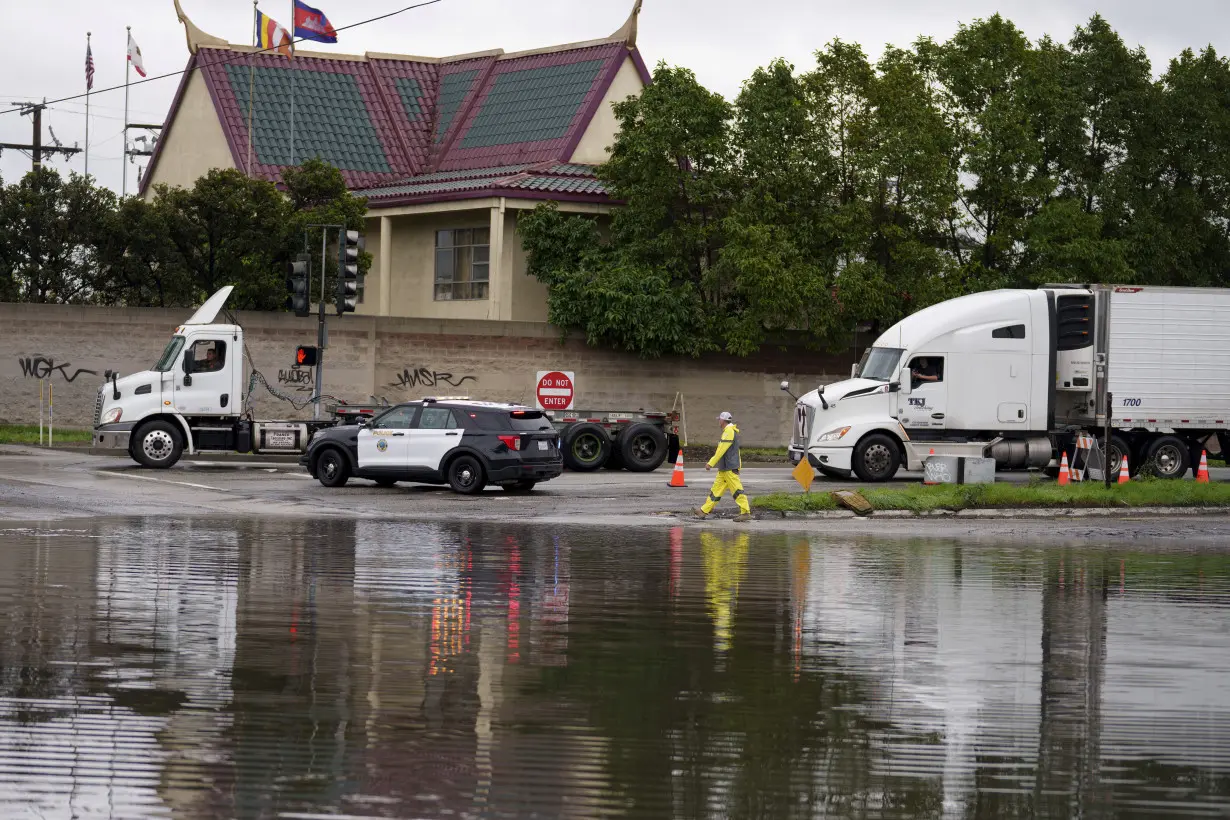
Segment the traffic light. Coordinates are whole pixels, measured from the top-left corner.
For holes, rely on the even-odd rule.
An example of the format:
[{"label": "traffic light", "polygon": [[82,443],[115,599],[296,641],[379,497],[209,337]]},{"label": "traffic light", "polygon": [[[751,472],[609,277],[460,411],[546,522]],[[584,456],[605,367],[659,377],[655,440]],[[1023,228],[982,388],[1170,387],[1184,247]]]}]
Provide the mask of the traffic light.
[{"label": "traffic light", "polygon": [[309,367],[314,366],[318,363],[318,348],[314,346],[300,346],[296,349],[295,360],[295,366]]},{"label": "traffic light", "polygon": [[310,315],[310,255],[298,255],[293,262],[287,263],[287,276],[286,283],[289,294],[286,304],[287,309],[291,310],[299,317],[306,317]]},{"label": "traffic light", "polygon": [[358,231],[346,230],[342,232],[342,240],[340,244],[340,268],[337,282],[336,309],[338,315],[355,311],[357,306],[359,281],[359,258],[362,240]]}]

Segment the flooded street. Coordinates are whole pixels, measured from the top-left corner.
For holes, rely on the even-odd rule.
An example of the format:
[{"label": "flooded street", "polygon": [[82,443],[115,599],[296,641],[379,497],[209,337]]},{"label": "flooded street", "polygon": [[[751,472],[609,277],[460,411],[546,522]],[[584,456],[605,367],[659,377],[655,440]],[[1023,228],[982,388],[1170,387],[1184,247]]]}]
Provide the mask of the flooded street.
[{"label": "flooded street", "polygon": [[1061,547],[931,539],[912,541],[693,528],[615,529],[472,522],[452,524],[352,520],[116,518],[55,524],[0,524],[0,817],[767,817],[994,817],[1227,816],[1230,801],[1230,553],[1150,548],[1146,543]]}]

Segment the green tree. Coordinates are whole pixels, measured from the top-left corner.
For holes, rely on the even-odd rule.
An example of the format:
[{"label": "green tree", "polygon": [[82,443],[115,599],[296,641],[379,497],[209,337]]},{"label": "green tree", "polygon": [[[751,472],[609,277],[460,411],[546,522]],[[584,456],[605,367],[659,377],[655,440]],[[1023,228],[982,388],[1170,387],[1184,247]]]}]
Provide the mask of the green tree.
[{"label": "green tree", "polygon": [[0,232],[5,234],[0,256],[5,271],[0,280],[6,298],[27,302],[52,303],[79,303],[95,300],[97,293],[96,269],[97,247],[109,214],[115,208],[115,196],[109,190],[97,187],[87,178],[73,174],[66,180],[53,169],[45,168],[25,175],[20,181],[6,188],[0,202]]}]

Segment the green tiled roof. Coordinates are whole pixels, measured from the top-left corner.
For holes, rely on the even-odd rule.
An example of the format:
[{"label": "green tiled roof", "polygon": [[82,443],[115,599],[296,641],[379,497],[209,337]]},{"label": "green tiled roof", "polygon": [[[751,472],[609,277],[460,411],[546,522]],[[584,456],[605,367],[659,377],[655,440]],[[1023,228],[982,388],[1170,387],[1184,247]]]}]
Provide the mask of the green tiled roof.
[{"label": "green tiled roof", "polygon": [[545,191],[556,193],[583,194],[603,194],[607,192],[605,187],[601,181],[596,179],[573,177],[569,178],[551,177],[530,177],[510,182],[507,187],[525,190]]},{"label": "green tiled roof", "polygon": [[557,139],[565,135],[593,86],[598,73],[606,63],[603,59],[506,72],[497,76],[479,113],[460,144],[461,149],[481,148],[525,142],[533,142]]},{"label": "green tiled roof", "polygon": [[479,74],[478,68],[448,75],[441,80],[438,103],[437,121],[435,135],[435,142],[439,143],[447,133],[470,88]]},{"label": "green tiled roof", "polygon": [[421,87],[418,81],[412,77],[399,77],[394,79],[403,106],[410,121],[415,122],[424,111],[419,104],[419,99],[423,96]]},{"label": "green tiled roof", "polygon": [[233,63],[225,66],[239,109],[246,121],[250,82],[255,85],[254,106],[252,110],[253,152],[258,163],[265,165],[291,165],[290,118],[293,71],[294,105],[301,114],[294,121],[294,161],[298,163],[309,157],[318,157],[344,170],[384,173],[392,171],[354,76],[342,73],[259,66],[251,73],[247,65]]}]

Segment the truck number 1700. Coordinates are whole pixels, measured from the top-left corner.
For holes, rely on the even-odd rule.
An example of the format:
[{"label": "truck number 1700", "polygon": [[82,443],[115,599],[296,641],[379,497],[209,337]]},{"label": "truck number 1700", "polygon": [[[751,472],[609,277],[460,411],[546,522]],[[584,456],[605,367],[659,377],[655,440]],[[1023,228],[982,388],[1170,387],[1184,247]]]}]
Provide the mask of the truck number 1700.
[{"label": "truck number 1700", "polygon": [[1138,398],[1124,398],[1122,406],[1127,407],[1137,407],[1141,406],[1142,399]]}]

